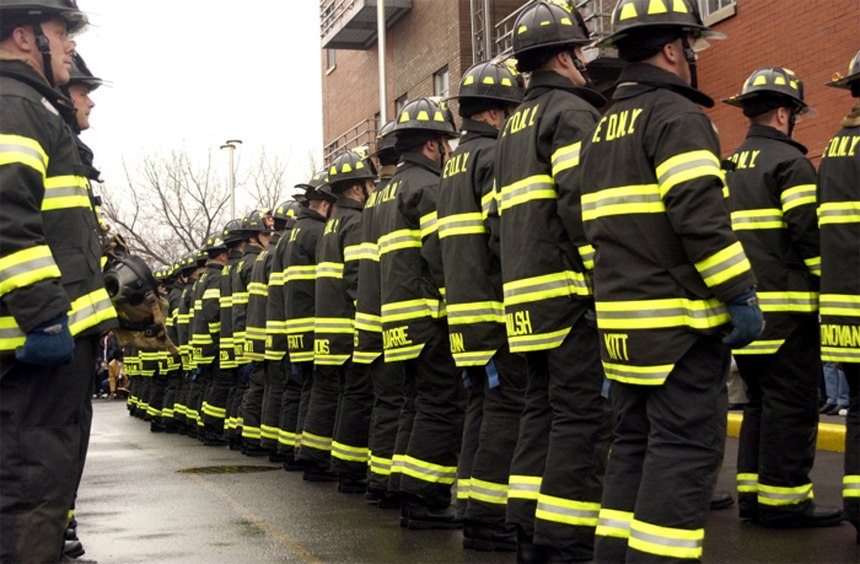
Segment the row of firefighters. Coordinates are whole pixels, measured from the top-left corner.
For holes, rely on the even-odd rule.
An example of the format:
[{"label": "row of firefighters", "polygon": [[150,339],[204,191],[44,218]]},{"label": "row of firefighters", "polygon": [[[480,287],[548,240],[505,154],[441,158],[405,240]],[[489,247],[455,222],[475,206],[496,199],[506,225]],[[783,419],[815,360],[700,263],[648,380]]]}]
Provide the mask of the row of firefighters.
[{"label": "row of firefighters", "polygon": [[[513,29],[517,70],[494,62],[479,63],[464,73],[457,96],[460,130],[443,100],[414,99],[381,129],[375,152],[345,151],[301,188],[296,201],[231,222],[198,252],[157,275],[169,289],[169,334],[181,353],[127,351],[126,368],[135,381],[129,405],[150,415],[153,430],[178,431],[278,461],[310,480],[337,480],[342,492],[363,492],[382,507],[400,506],[402,526],[419,529],[464,527],[464,547],[517,551],[519,561],[698,560],[702,555],[705,516],[722,459],[726,428],[726,381],[732,348],[749,391],[736,467],[740,518],[772,527],[832,526],[844,520],[860,527],[860,379],[860,106],[853,108],[826,149],[818,172],[792,135],[797,116],[809,112],[800,78],[780,66],[757,69],[728,103],[742,109],[750,124],[747,139],[723,162],[713,126],[700,108],[714,102],[695,87],[696,56],[690,45],[713,33],[701,23],[694,2],[621,0],[613,13],[614,34],[603,40],[627,60],[610,108],[590,84],[580,51],[590,40],[575,9],[538,1],[522,12]],[[809,472],[814,463],[820,359],[842,363],[851,389],[843,490],[845,511],[815,506]],[[831,82],[860,98],[860,52],[846,75]],[[531,73],[527,89],[517,71]]]}]

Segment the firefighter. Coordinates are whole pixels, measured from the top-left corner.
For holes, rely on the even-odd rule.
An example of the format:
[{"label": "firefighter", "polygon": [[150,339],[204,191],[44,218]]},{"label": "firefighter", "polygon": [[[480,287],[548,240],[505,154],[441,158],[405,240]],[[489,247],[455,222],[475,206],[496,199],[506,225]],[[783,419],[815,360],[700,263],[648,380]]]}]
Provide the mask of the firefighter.
[{"label": "firefighter", "polygon": [[[150,418],[150,431],[156,433],[165,431],[164,418],[164,395],[167,382],[168,371],[172,368],[171,361],[171,355],[167,349],[152,352],[155,358],[155,366],[149,382],[148,404],[147,413]],[[167,268],[152,272],[157,284],[156,291],[159,297],[166,300],[168,292],[166,287],[171,283]]]},{"label": "firefighter", "polygon": [[178,309],[176,322],[178,342],[183,373],[182,380],[177,392],[177,401],[174,406],[175,418],[179,420],[179,434],[195,437],[197,431],[196,416],[191,405],[192,372],[194,368],[191,340],[192,335],[191,325],[194,309],[194,294],[196,285],[205,267],[207,255],[199,248],[188,257],[185,269],[188,281],[182,293]]},{"label": "firefighter", "polygon": [[369,160],[357,151],[348,151],[333,160],[329,168],[327,184],[320,189],[336,198],[335,208],[327,222],[317,249],[314,337],[314,376],[302,438],[302,448],[319,466],[328,468],[339,477],[338,490],[343,493],[365,493],[367,468],[369,459],[368,442],[369,419],[372,406],[372,390],[365,365],[353,363],[355,301],[357,296],[361,213],[365,202],[373,191],[376,174]]},{"label": "firefighter", "polygon": [[375,217],[377,205],[381,203],[380,197],[396,172],[399,155],[396,149],[393,129],[396,121],[392,120],[383,125],[378,132],[375,150],[370,157],[377,162],[378,186],[369,196],[362,211],[360,252],[358,256],[359,281],[355,317],[355,343],[352,361],[357,365],[365,365],[373,387],[374,396],[369,435],[370,454],[366,500],[380,508],[400,508],[398,495],[388,489],[392,460],[403,396],[403,363],[386,363],[383,354],[382,327],[380,319],[380,280],[377,244],[379,227]]},{"label": "firefighter", "polygon": [[[301,365],[294,362],[285,354],[282,361],[285,372],[284,390],[281,399],[278,435],[278,452],[283,458],[283,466],[286,471],[297,471],[304,470],[304,465],[296,461],[295,452],[299,442],[299,414],[303,387]],[[295,185],[300,191],[292,196],[296,203],[294,208],[296,219],[290,228],[290,232],[280,239],[276,249],[278,256],[275,260],[281,269],[278,283],[282,286],[279,299],[283,306],[283,312],[277,319],[277,334],[273,336],[274,348],[284,347],[284,351],[289,351],[287,330],[289,315],[286,284],[289,261],[290,243],[298,219],[302,214],[302,210],[308,208],[309,202],[306,195],[309,189],[313,190],[322,185],[327,171],[319,171],[305,184]]]},{"label": "firefighter", "polygon": [[705,517],[724,443],[727,402],[725,388],[730,359],[728,347],[742,348],[760,335],[764,323],[755,292],[756,280],[742,246],[733,233],[724,197],[719,144],[712,124],[699,106],[713,107],[713,100],[697,89],[696,53],[704,38],[717,36],[701,22],[696,1],[620,0],[612,14],[612,33],[597,44],[616,47],[627,65],[620,75],[612,106],[585,141],[579,167],[582,171],[581,200],[570,204],[582,215],[586,236],[595,249],[594,270],[595,301],[603,367],[612,384],[610,392],[615,428],[596,533],[595,560],[693,561],[701,559]]},{"label": "firefighter", "polygon": [[238,279],[233,279],[234,297],[233,305],[234,345],[237,357],[244,366],[242,375],[243,385],[237,388],[235,401],[240,404],[242,448],[243,454],[255,457],[269,454],[260,444],[261,432],[262,400],[266,375],[266,368],[264,363],[265,335],[266,260],[268,247],[273,236],[273,221],[269,211],[260,209],[251,212],[244,226],[250,244],[246,246],[246,254],[240,262],[235,273]]},{"label": "firefighter", "polygon": [[[185,268],[188,260],[194,260],[190,257],[185,256],[175,262],[172,267],[173,279],[168,295],[168,319],[166,325],[169,338],[179,348],[179,340],[177,328],[178,312],[183,290],[188,283],[188,277]],[[178,433],[176,402],[182,379],[181,350],[179,354],[174,356],[171,362],[175,368],[168,372],[167,384],[164,399],[163,418],[166,432],[170,434]]]},{"label": "firefighter", "polygon": [[202,415],[206,436],[205,443],[209,446],[222,446],[230,443],[224,434],[227,429],[227,407],[230,393],[236,384],[237,368],[233,339],[231,272],[242,256],[245,243],[245,234],[240,218],[228,221],[222,232],[222,240],[227,250],[227,259],[221,270],[219,281],[218,320],[219,326],[218,358],[213,364],[217,364],[217,370],[213,372],[213,377],[204,397]]},{"label": "firefighter", "polygon": [[[191,323],[191,334],[192,358],[195,366],[192,375],[193,400],[189,406],[195,411],[198,438],[208,446],[218,446],[223,444],[217,425],[212,422],[212,418],[222,413],[217,406],[213,407],[206,401],[211,395],[210,388],[218,377],[218,363],[220,336],[220,292],[222,271],[228,259],[229,251],[222,238],[218,236],[208,238],[203,248],[208,257],[204,271],[198,279],[194,294],[194,311]],[[208,414],[210,418],[207,426],[204,416]]]},{"label": "firefighter", "polygon": [[[860,545],[860,341],[856,338],[860,321],[860,262],[857,250],[860,246],[860,187],[857,180],[860,176],[860,104],[858,102],[840,122],[842,129],[827,143],[819,169],[819,207],[818,214],[821,233],[821,253],[822,269],[820,303],[822,348],[822,361],[840,362],[849,385],[849,405],[846,423],[846,444],[844,464],[843,491],[844,518],[855,527],[856,541]],[[828,86],[849,90],[853,98],[860,99],[860,51],[850,62],[848,74],[843,77],[837,74]]]},{"label": "firefighter", "polygon": [[583,62],[582,47],[591,41],[580,14],[568,6],[542,1],[530,5],[516,20],[513,45],[519,71],[532,73],[523,102],[507,120],[497,143],[494,172],[497,191],[504,308],[509,351],[526,355],[528,375],[525,409],[511,466],[508,493],[508,521],[517,526],[519,561],[591,559],[599,502],[605,443],[599,441],[605,405],[601,392],[604,377],[599,363],[598,338],[594,323],[590,272],[592,251],[585,240],[577,210],[565,208],[564,202],[578,198],[575,180],[581,142],[600,117],[597,110],[606,100],[594,91]]},{"label": "firefighter", "polygon": [[513,550],[517,544],[514,526],[505,524],[509,470],[524,404],[526,369],[524,356],[510,353],[507,347],[499,255],[490,243],[489,206],[493,196],[493,158],[498,131],[523,98],[522,78],[503,65],[482,61],[464,72],[457,97],[462,134],[459,144],[443,170],[438,202],[439,235],[444,271],[450,347],[456,366],[467,373],[468,393],[462,445],[459,459],[457,487],[458,511],[464,514],[464,547],[482,550]]},{"label": "firefighter", "polygon": [[[288,347],[291,362],[298,366],[297,371],[302,385],[295,433],[299,436],[295,459],[301,462],[304,469],[303,478],[307,481],[332,481],[337,478],[328,471],[328,461],[331,445],[312,432],[305,433],[305,427],[314,377],[314,355],[315,285],[318,244],[323,235],[327,218],[330,214],[333,198],[320,189],[328,182],[322,176],[307,184],[297,186],[305,191],[307,206],[300,210],[296,223],[291,231],[287,249],[287,257],[284,279]],[[319,456],[320,450],[325,453],[324,459]]]},{"label": "firefighter", "polygon": [[0,99],[0,153],[4,154],[0,162],[0,221],[3,225],[0,270],[0,316],[4,332],[0,344],[0,450],[0,561],[56,561],[61,556],[68,513],[74,497],[78,472],[74,470],[82,465],[88,424],[85,405],[94,377],[94,363],[99,336],[116,323],[116,314],[101,278],[99,229],[81,159],[69,124],[75,117],[71,102],[54,89],[70,80],[69,60],[75,46],[68,33],[83,29],[87,17],[69,0],[22,2],[7,0],[0,3]]},{"label": "firefighter", "polygon": [[751,124],[745,142],[730,155],[726,177],[733,230],[743,246],[758,280],[758,298],[767,323],[761,337],[743,348],[733,350],[737,365],[748,390],[737,460],[740,517],[766,526],[783,527],[837,525],[841,516],[839,509],[815,509],[810,472],[814,462],[818,421],[818,384],[821,372],[819,357],[818,294],[821,265],[816,208],[816,170],[805,156],[807,149],[791,137],[798,116],[811,113],[804,99],[804,83],[791,71],[777,66],[755,70],[745,82],[741,93],[723,102],[741,108]]},{"label": "firefighter", "polygon": [[272,215],[277,238],[270,241],[271,264],[266,305],[266,334],[265,359],[269,367],[263,405],[261,429],[261,445],[269,450],[269,461],[274,462],[287,463],[288,454],[281,450],[281,438],[280,419],[284,393],[287,387],[292,385],[290,379],[291,366],[286,357],[287,352],[285,310],[283,287],[284,253],[289,237],[289,233],[295,223],[299,205],[295,202],[283,202],[274,209]]},{"label": "firefighter", "polygon": [[456,479],[458,441],[453,439],[460,431],[461,418],[459,374],[449,348],[445,321],[444,282],[438,236],[436,201],[442,168],[451,152],[448,140],[458,135],[450,110],[439,98],[420,98],[405,105],[397,116],[393,132],[400,159],[397,172],[380,196],[374,212],[374,221],[378,226],[382,336],[385,363],[402,363],[405,375],[403,403],[393,455],[389,488],[402,496],[401,525],[414,529],[462,527],[462,523],[450,505],[451,486]]}]

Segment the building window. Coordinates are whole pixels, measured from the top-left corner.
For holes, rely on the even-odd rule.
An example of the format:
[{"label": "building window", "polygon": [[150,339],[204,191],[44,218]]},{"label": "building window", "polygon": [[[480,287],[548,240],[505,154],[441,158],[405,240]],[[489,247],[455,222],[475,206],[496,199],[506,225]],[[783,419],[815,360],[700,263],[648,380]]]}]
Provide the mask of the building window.
[{"label": "building window", "polygon": [[705,24],[709,26],[736,14],[736,0],[698,0],[703,20]]},{"label": "building window", "polygon": [[395,100],[395,117],[398,115],[407,102],[407,95],[403,94]]},{"label": "building window", "polygon": [[329,73],[333,71],[336,67],[336,50],[332,49],[326,49],[326,60],[327,68],[326,72]]},{"label": "building window", "polygon": [[449,96],[449,78],[448,65],[435,72],[433,76],[434,82],[434,95],[446,98]]}]

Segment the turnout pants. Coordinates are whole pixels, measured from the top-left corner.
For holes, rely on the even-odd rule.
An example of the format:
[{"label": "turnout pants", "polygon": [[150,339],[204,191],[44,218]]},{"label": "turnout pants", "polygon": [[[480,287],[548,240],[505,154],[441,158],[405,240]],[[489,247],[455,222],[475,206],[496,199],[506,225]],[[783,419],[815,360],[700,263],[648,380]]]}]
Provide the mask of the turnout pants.
[{"label": "turnout pants", "polygon": [[592,558],[594,533],[598,517],[607,444],[600,437],[606,432],[605,401],[601,394],[604,377],[600,361],[597,329],[590,327],[583,315],[573,326],[564,341],[557,349],[527,353],[529,387],[525,409],[510,474],[508,520],[520,527],[526,535],[533,534],[533,543],[555,548],[564,559],[587,560]]},{"label": "turnout pants", "polygon": [[245,443],[258,445],[261,437],[261,424],[262,406],[265,378],[265,363],[262,361],[254,361],[251,368],[248,386],[244,393],[242,401],[242,438]]},{"label": "turnout pants", "polygon": [[314,378],[314,365],[310,362],[297,363],[301,381],[301,389],[297,420],[296,432],[298,436],[296,447],[298,450],[301,446],[302,433],[305,427],[307,414],[310,401]]},{"label": "turnout pants", "polygon": [[265,383],[262,404],[261,429],[261,445],[273,453],[277,452],[279,444],[279,429],[281,404],[285,386],[286,374],[283,361],[265,360]]},{"label": "turnout pants", "polygon": [[235,381],[235,369],[223,369],[211,364],[211,383],[208,387],[204,399],[202,416],[207,433],[219,436],[223,434],[227,413],[227,401],[230,390]]},{"label": "turnout pants", "polygon": [[147,413],[151,418],[153,423],[157,426],[162,425],[162,421],[164,404],[164,396],[167,383],[167,375],[162,373],[160,369],[149,379],[149,392],[147,404]]},{"label": "turnout pants", "polygon": [[284,388],[281,398],[278,437],[278,452],[286,456],[288,460],[293,460],[298,442],[298,424],[302,387],[302,373],[299,365],[292,364],[286,357],[278,362],[281,371],[285,378]]},{"label": "turnout pants", "polygon": [[457,476],[457,460],[460,444],[463,410],[459,399],[462,386],[458,370],[451,355],[446,324],[440,322],[438,329],[426,343],[417,359],[403,361],[405,373],[404,397],[392,465],[391,485],[398,492],[411,496],[430,507],[447,507],[451,501],[451,488]]},{"label": "turnout pants", "polygon": [[748,402],[744,408],[744,417],[740,433],[737,464],[737,475],[740,513],[742,517],[758,517],[759,522],[767,522],[785,515],[805,511],[812,502],[813,490],[809,474],[814,464],[818,423],[818,385],[821,375],[819,356],[819,325],[815,316],[809,316],[791,333],[777,353],[766,355],[735,355],[740,374],[747,386]]},{"label": "turnout pants", "polygon": [[10,355],[0,358],[0,562],[54,562],[59,560],[63,546],[65,529],[86,451],[90,421],[87,408],[98,341],[96,337],[77,338],[71,363],[54,367],[42,367],[20,363]]},{"label": "turnout pants", "polygon": [[341,397],[337,412],[331,452],[331,470],[355,480],[366,480],[369,456],[368,442],[371,412],[373,405],[373,389],[370,379],[367,365],[354,363],[349,359],[343,367],[344,377]]},{"label": "turnout pants", "polygon": [[700,338],[678,361],[664,383],[658,387],[612,382],[610,397],[616,424],[596,534],[595,561],[606,562],[642,561],[648,562],[696,561],[701,559],[705,520],[715,475],[719,468],[726,429],[727,403],[725,384],[729,368],[730,355],[718,336]]},{"label": "turnout pants", "polygon": [[525,356],[510,353],[506,347],[493,356],[493,365],[498,375],[498,381],[496,387],[491,387],[486,367],[477,367],[468,369],[469,381],[468,396],[462,444],[459,461],[457,489],[458,511],[462,510],[464,518],[471,522],[501,526],[505,524],[510,465],[516,445],[521,416],[523,411],[527,373]]},{"label": "turnout pants", "polygon": [[225,425],[225,433],[228,438],[237,439],[241,439],[242,429],[242,405],[244,394],[247,389],[249,376],[246,377],[246,370],[248,375],[250,371],[249,364],[243,364],[233,369],[234,375],[234,383],[229,390],[227,402],[228,406],[227,415],[227,419]]},{"label": "turnout pants", "polygon": [[846,446],[844,462],[843,493],[844,514],[846,519],[854,525],[860,536],[860,363],[841,363],[849,386],[849,405],[846,426]]},{"label": "turnout pants", "polygon": [[301,436],[301,445],[299,449],[297,459],[315,464],[328,470],[331,456],[333,433],[340,392],[343,379],[344,367],[340,365],[315,365],[312,383],[305,422]]},{"label": "turnout pants", "polygon": [[368,489],[386,492],[389,488],[389,478],[391,474],[392,460],[398,429],[398,424],[404,400],[404,363],[385,363],[382,354],[366,367],[373,389],[373,406],[371,415],[369,436],[370,460],[368,471]]},{"label": "turnout pants", "polygon": [[162,422],[167,426],[173,426],[176,414],[176,408],[175,406],[180,385],[181,385],[181,370],[172,370],[166,374],[167,381],[163,398],[162,417]]}]

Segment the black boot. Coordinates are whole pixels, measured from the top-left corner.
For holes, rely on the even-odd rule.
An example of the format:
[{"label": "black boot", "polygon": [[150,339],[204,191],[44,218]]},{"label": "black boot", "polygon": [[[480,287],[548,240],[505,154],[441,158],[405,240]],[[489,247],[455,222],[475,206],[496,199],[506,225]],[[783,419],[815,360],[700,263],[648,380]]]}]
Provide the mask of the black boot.
[{"label": "black boot", "polygon": [[341,474],[338,486],[338,491],[345,494],[364,493],[367,491],[367,482],[363,479]]},{"label": "black boot", "polygon": [[524,530],[518,526],[517,529],[517,544],[516,548],[518,564],[543,563],[548,562],[549,558],[549,547],[533,543],[533,536],[526,534]]},{"label": "black boot", "polygon": [[722,490],[715,490],[709,503],[709,507],[710,511],[728,509],[734,505],[734,500],[732,496],[728,491]]},{"label": "black boot", "polygon": [[512,525],[502,524],[484,523],[468,520],[464,522],[463,535],[463,548],[481,551],[515,551],[517,544],[516,528]]},{"label": "black boot", "polygon": [[765,510],[759,507],[759,521],[763,526],[771,528],[806,528],[838,526],[843,518],[841,509],[829,507],[818,507],[811,503],[805,510],[792,512]]},{"label": "black boot", "polygon": [[65,557],[74,559],[79,557],[85,554],[85,550],[80,540],[65,540],[64,543],[63,554]]},{"label": "black boot", "polygon": [[321,467],[315,463],[305,463],[304,469],[303,480],[311,482],[336,482],[340,479],[337,475]]},{"label": "black boot", "polygon": [[442,507],[434,507],[428,505],[418,498],[412,498],[402,504],[406,507],[407,527],[412,530],[443,529],[457,529],[462,528],[463,522],[457,518],[456,512],[455,508],[449,505]]}]

